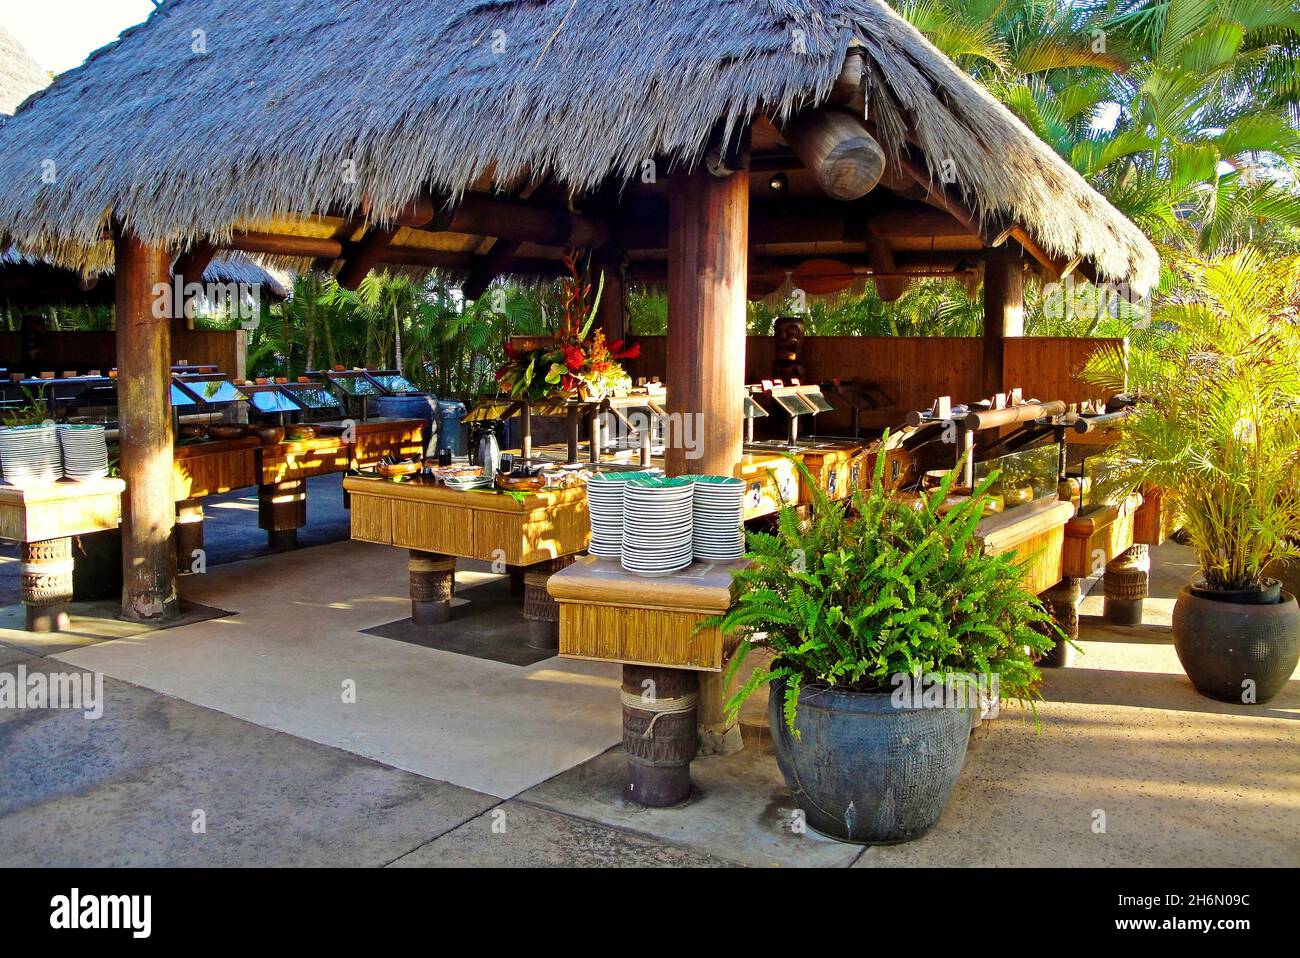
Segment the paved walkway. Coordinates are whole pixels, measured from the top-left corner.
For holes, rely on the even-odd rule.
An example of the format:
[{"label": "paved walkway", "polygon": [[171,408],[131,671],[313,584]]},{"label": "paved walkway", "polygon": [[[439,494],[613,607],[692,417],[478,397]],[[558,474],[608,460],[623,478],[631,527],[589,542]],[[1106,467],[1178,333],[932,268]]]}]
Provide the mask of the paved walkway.
[{"label": "paved walkway", "polygon": [[[1147,628],[1122,630],[1088,625],[1079,667],[1049,673],[1037,724],[1010,712],[977,730],[956,791],[936,830],[908,846],[864,849],[789,830],[792,803],[766,743],[760,709],[747,710],[747,749],[734,756],[701,758],[692,766],[696,795],[680,809],[648,810],[622,803],[617,667],[552,658],[523,667],[405,643],[364,632],[406,616],[404,555],[393,549],[344,542],[217,566],[182,581],[186,598],[232,614],[167,630],[72,644],[0,629],[0,671],[102,672],[105,714],[93,722],[70,710],[0,710],[0,865],[192,864],[301,865],[713,865],[903,866],[917,864],[1008,865],[1298,865],[1300,857],[1300,680],[1266,707],[1224,706],[1198,696],[1183,676],[1163,626],[1188,553],[1175,545],[1161,549]],[[524,631],[501,578],[473,566],[460,577],[456,627],[487,642]]]}]

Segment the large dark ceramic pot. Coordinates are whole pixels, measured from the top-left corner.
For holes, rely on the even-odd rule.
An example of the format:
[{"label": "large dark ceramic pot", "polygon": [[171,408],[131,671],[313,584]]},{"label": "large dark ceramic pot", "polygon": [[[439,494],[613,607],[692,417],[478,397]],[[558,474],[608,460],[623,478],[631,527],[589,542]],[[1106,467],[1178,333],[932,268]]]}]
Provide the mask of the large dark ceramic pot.
[{"label": "large dark ceramic pot", "polygon": [[891,844],[917,839],[937,822],[962,769],[971,730],[970,710],[958,708],[895,708],[888,692],[870,693],[811,688],[802,689],[795,725],[801,736],[797,741],[784,721],[784,685],[773,683],[769,700],[769,719],[777,762],[799,809],[814,830],[836,839],[866,844]]},{"label": "large dark ceramic pot", "polygon": [[[1199,692],[1220,701],[1251,704],[1268,702],[1284,687],[1300,660],[1300,608],[1294,595],[1283,590],[1278,593],[1280,601],[1261,603],[1258,598],[1232,593],[1216,593],[1186,585],[1179,594],[1172,617],[1174,644],[1180,663]],[[1243,598],[1255,598],[1255,601],[1239,601]]]}]

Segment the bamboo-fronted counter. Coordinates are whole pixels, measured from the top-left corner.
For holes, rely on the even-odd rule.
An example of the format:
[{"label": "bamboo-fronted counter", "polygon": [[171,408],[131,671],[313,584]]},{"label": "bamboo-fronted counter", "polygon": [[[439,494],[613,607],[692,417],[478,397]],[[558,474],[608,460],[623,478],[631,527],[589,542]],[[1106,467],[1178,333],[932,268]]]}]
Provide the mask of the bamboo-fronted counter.
[{"label": "bamboo-fronted counter", "polygon": [[68,626],[67,604],[72,600],[73,587],[72,576],[73,566],[72,537],[117,528],[120,520],[120,503],[125,484],[118,477],[81,482],[65,480],[37,488],[22,489],[0,484],[0,538],[20,543],[22,557],[21,578],[22,600],[26,609],[26,626],[29,631],[45,632],[62,630]]},{"label": "bamboo-fronted counter", "polygon": [[423,454],[422,432],[423,424],[420,420],[382,419],[361,422],[313,423],[334,430],[332,434],[260,446],[256,451],[256,478],[259,502],[259,526],[267,532],[269,542],[278,549],[296,545],[297,532],[307,521],[307,482],[309,478],[372,466],[391,454],[404,459]]},{"label": "bamboo-fronted counter", "polygon": [[[717,628],[699,629],[701,621],[727,610],[735,595],[732,573],[746,560],[728,563],[697,562],[683,570],[663,576],[645,577],[624,571],[619,563],[586,555],[551,577],[548,589],[560,608],[560,654],[565,657],[622,663],[623,743],[628,762],[625,796],[632,801],[653,806],[674,806],[690,794],[690,763],[696,754],[699,741],[701,675],[720,672],[734,647],[735,637],[727,638]],[[716,681],[705,681],[703,694],[720,700],[722,690]],[[704,712],[717,712],[721,702],[706,701]]]},{"label": "bamboo-fronted counter", "polygon": [[1120,504],[1097,506],[1082,511],[1067,523],[1065,531],[1064,576],[1084,579],[1102,573],[1107,564],[1134,545],[1135,517],[1143,498],[1136,494]]},{"label": "bamboo-fronted counter", "polygon": [[985,553],[991,555],[1013,554],[1026,563],[1024,586],[1036,596],[1056,585],[1063,577],[1063,550],[1066,526],[1075,512],[1071,504],[1060,500],[1042,499],[1034,503],[988,517],[981,522],[976,532]]},{"label": "bamboo-fronted counter", "polygon": [[522,570],[524,611],[531,646],[554,649],[558,644],[558,611],[546,590],[547,578],[587,548],[590,536],[586,492],[580,487],[516,494],[491,491],[455,491],[420,477],[400,482],[366,476],[348,476],[343,486],[351,498],[351,538],[410,550],[412,617],[417,624],[434,625],[449,619],[456,558],[472,558]]}]

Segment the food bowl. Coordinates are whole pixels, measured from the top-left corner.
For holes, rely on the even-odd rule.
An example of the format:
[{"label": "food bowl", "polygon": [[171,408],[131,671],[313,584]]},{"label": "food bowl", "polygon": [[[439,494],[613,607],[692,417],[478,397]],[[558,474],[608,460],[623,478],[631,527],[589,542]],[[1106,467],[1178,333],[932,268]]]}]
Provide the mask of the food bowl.
[{"label": "food bowl", "polygon": [[253,432],[259,439],[263,445],[272,445],[277,444],[283,440],[285,436],[285,427],[277,424],[264,424],[253,427]]},{"label": "food bowl", "polygon": [[543,489],[546,481],[543,476],[518,476],[496,475],[495,484],[497,488],[508,491],[523,492],[534,492]]},{"label": "food bowl", "polygon": [[298,441],[314,439],[318,434],[316,427],[311,425],[299,424],[286,426],[286,435],[289,440],[294,441]]},{"label": "food bowl", "polygon": [[209,438],[216,440],[232,440],[246,437],[248,430],[248,426],[236,424],[211,424],[207,431]]},{"label": "food bowl", "polygon": [[377,467],[377,471],[386,478],[393,478],[411,475],[419,472],[423,464],[417,460],[396,463],[380,463]]}]

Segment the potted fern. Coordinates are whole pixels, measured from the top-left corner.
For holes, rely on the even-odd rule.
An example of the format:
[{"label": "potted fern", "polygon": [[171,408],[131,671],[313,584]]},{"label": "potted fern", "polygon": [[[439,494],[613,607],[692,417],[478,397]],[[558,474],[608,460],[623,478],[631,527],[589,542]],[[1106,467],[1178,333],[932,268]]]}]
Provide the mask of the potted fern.
[{"label": "potted fern", "polygon": [[1083,375],[1093,383],[1117,391],[1126,387],[1142,401],[1123,424],[1121,437],[1104,464],[1104,483],[1123,493],[1146,484],[1157,486],[1179,516],[1197,560],[1198,572],[1180,592],[1173,614],[1173,638],[1179,660],[1195,687],[1209,698],[1247,704],[1267,702],[1283,688],[1300,660],[1300,609],[1295,598],[1265,573],[1271,566],[1300,558],[1295,538],[1300,528],[1300,329],[1300,258],[1270,259],[1255,250],[1244,250],[1216,262],[1198,263],[1189,273],[1193,296],[1159,309],[1154,316],[1157,341],[1128,358],[1114,349],[1092,358]]},{"label": "potted fern", "polygon": [[841,840],[872,844],[902,842],[921,836],[938,820],[962,767],[973,717],[992,698],[1033,700],[1040,675],[1033,660],[1053,647],[1051,619],[1022,583],[1022,569],[1015,557],[983,555],[975,535],[995,473],[984,480],[968,501],[941,515],[940,509],[959,472],[950,473],[914,506],[883,491],[884,456],[878,458],[870,490],[856,493],[851,511],[818,492],[806,522],[792,507],[781,511],[775,532],[749,535],[751,565],[736,574],[738,593],[732,608],[713,623],[741,636],[727,682],[754,647],[773,652],[771,665],[758,668],[726,705],[733,717],[748,696],[769,685],[769,713],[778,764],[809,826]]}]

